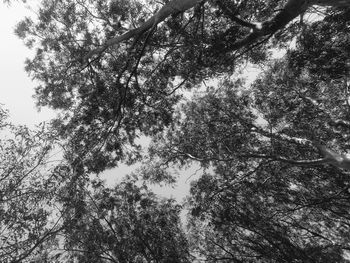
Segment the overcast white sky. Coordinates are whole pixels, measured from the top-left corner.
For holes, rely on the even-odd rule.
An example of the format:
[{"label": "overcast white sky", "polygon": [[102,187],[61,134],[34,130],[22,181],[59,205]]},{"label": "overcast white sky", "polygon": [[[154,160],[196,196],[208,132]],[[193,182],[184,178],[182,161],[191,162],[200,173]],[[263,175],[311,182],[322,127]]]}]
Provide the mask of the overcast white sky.
[{"label": "overcast white sky", "polygon": [[15,26],[22,18],[31,13],[20,3],[14,3],[9,7],[0,2],[0,32],[1,36],[0,47],[0,103],[3,104],[3,108],[7,108],[10,112],[11,121],[16,124],[25,124],[33,127],[35,125],[45,120],[49,120],[53,115],[52,111],[43,108],[40,113],[35,107],[34,99],[33,98],[35,83],[31,81],[24,69],[24,64],[25,58],[30,56],[30,52],[24,45],[22,41],[14,33]]}]

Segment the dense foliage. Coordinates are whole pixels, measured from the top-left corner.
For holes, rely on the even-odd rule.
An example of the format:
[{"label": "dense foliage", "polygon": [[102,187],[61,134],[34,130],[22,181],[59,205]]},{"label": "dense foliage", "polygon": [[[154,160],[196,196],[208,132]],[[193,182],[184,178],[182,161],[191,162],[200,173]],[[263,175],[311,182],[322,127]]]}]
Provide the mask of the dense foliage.
[{"label": "dense foliage", "polygon": [[[36,54],[26,61],[26,71],[40,83],[36,89],[37,106],[50,106],[59,113],[47,127],[40,127],[35,131],[5,123],[6,112],[1,112],[0,125],[12,138],[1,140],[0,195],[0,258],[5,262],[279,262],[345,262],[350,252],[349,242],[350,212],[349,171],[320,161],[320,144],[340,153],[349,151],[350,113],[349,73],[350,69],[350,11],[348,7],[309,8],[306,12],[300,0],[278,1],[201,1],[192,8],[178,13],[173,10],[161,23],[155,24],[115,45],[106,45],[112,39],[140,25],[145,25],[156,9],[163,10],[159,1],[42,0],[35,19],[27,17],[17,25],[16,33]],[[176,183],[175,169],[181,174],[190,165],[200,165],[202,174],[191,183],[191,190],[184,204],[158,197],[149,190],[147,183]],[[122,163],[142,163],[143,167],[112,188],[95,177],[106,170]],[[253,66],[260,67],[262,73],[253,81],[246,81],[246,74]],[[152,139],[146,156],[142,155],[140,139],[146,136]],[[62,156],[60,161],[49,165],[50,153],[58,150]],[[181,223],[180,212],[188,211],[186,226]],[[285,55],[277,59],[272,58],[277,53]],[[292,20],[299,14],[305,18]],[[163,4],[183,2],[174,0]]]},{"label": "dense foliage", "polygon": [[[49,166],[46,164],[49,158],[48,154],[51,148],[53,140],[52,136],[43,126],[39,127],[37,131],[32,131],[25,127],[19,127],[11,125],[8,121],[8,113],[1,108],[0,111],[0,158],[1,162],[0,167],[0,257],[2,262],[20,262],[28,257],[34,257],[39,253],[45,253],[43,242],[50,243],[52,234],[58,229],[49,217],[51,208],[51,204],[47,202],[54,192],[55,179],[49,171]],[[38,251],[39,246],[43,251]]]},{"label": "dense foliage", "polygon": [[174,203],[174,200],[159,199],[147,189],[145,185],[137,186],[138,182],[136,177],[128,177],[114,188],[105,188],[101,181],[94,181],[92,185],[94,194],[87,194],[87,199],[80,204],[80,218],[75,217],[67,227],[67,243],[66,252],[59,255],[60,262],[75,259],[79,262],[103,262],[107,261],[118,262],[189,262],[189,254],[187,242],[182,229],[179,216],[181,206]]}]

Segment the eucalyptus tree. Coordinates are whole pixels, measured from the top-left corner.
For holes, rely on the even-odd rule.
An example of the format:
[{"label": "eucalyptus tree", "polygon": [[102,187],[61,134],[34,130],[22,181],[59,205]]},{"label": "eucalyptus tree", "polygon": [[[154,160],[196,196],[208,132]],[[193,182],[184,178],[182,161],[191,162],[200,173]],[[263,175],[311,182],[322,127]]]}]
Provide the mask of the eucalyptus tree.
[{"label": "eucalyptus tree", "polygon": [[[209,170],[193,185],[188,203],[191,210],[190,243],[193,254],[211,262],[342,262],[344,253],[348,248],[349,207],[348,174],[338,166],[326,164],[319,154],[318,148],[330,150],[340,153],[348,148],[347,135],[349,128],[347,78],[349,66],[345,62],[349,55],[349,1],[304,1],[300,0],[278,1],[209,1],[175,0],[163,2],[115,0],[111,1],[43,0],[38,8],[36,19],[26,18],[17,25],[16,32],[36,54],[26,62],[26,71],[40,83],[36,89],[37,106],[49,106],[61,112],[52,123],[64,143],[66,165],[58,166],[56,172],[66,179],[60,194],[64,210],[67,246],[72,249],[83,248],[79,255],[85,260],[92,255],[100,260],[103,253],[116,262],[125,262],[123,256],[113,246],[129,229],[113,236],[113,243],[104,240],[109,230],[103,229],[110,220],[94,219],[93,202],[89,202],[87,187],[90,173],[99,173],[122,162],[133,163],[141,160],[140,146],[137,140],[142,135],[155,137],[150,152],[150,161],[155,163],[154,167],[140,171],[145,178],[173,180],[165,170],[171,165],[185,165],[196,161]],[[271,64],[254,84],[247,88],[235,74],[248,63],[259,65],[268,64],[272,49],[285,48],[295,42],[298,48],[288,52],[285,58]],[[137,220],[129,224],[141,228],[136,239],[130,234],[124,251],[129,251],[128,244],[136,244],[145,261],[160,260],[152,250],[158,243],[139,244],[141,234],[149,235],[147,224],[158,223],[153,219],[142,224]],[[206,81],[219,78],[221,83],[188,102],[179,107],[183,92],[204,85]],[[178,231],[177,225],[165,225],[165,229],[175,243],[183,236],[171,236],[171,231]],[[165,208],[151,200],[150,208],[157,215]],[[137,212],[144,213],[142,209],[120,217],[124,221]],[[99,207],[111,197],[112,192],[94,206]],[[91,238],[96,232],[101,235],[94,242]],[[154,236],[164,240],[159,230]],[[94,254],[83,253],[91,248]],[[167,251],[168,242],[161,248]]]},{"label": "eucalyptus tree", "polygon": [[53,196],[55,192],[56,180],[50,172],[48,162],[50,160],[51,148],[54,141],[53,134],[49,132],[43,125],[34,130],[31,130],[24,126],[18,126],[11,124],[8,120],[8,112],[0,108],[0,158],[1,162],[0,167],[0,260],[3,262],[30,262],[47,257],[49,249],[54,243],[54,237],[60,230],[59,218],[53,218],[52,215],[54,208],[52,205]]},{"label": "eucalyptus tree", "polygon": [[348,239],[349,223],[349,171],[332,162],[328,164],[322,155],[325,151],[345,154],[349,149],[349,61],[349,10],[340,10],[324,20],[315,22],[305,28],[303,34],[296,43],[296,49],[288,51],[285,57],[270,62],[258,79],[248,88],[241,79],[225,79],[215,87],[209,87],[181,107],[177,119],[165,133],[156,137],[150,150],[152,159],[167,168],[168,164],[183,166],[195,162],[208,169],[192,186],[188,204],[191,210],[189,226],[191,249],[208,262],[345,262],[349,252]]},{"label": "eucalyptus tree", "polygon": [[89,185],[88,175],[80,171],[82,165],[78,162],[71,162],[70,153],[65,152],[66,159],[62,160],[53,158],[59,151],[56,132],[43,124],[32,130],[24,126],[16,126],[8,122],[8,112],[0,108],[0,262],[70,262],[75,261],[84,262],[191,262],[192,257],[190,253],[187,240],[181,226],[180,218],[181,206],[171,199],[160,199],[143,185],[137,181],[135,176],[126,178],[113,188],[105,187],[101,180],[95,180]]},{"label": "eucalyptus tree", "polygon": [[303,23],[293,19],[300,15],[317,13],[316,5],[335,7],[330,9],[324,9],[325,15],[334,13],[335,8],[344,8],[350,3],[346,1],[303,1],[299,0],[281,1],[169,1],[162,4],[156,1],[60,1],[44,0],[39,6],[37,19],[25,18],[16,28],[17,35],[23,39],[27,45],[35,50],[35,56],[26,62],[26,71],[41,84],[36,88],[36,98],[39,106],[48,106],[61,111],[61,115],[56,119],[55,124],[60,131],[60,136],[70,141],[69,146],[83,157],[86,171],[99,172],[114,166],[120,161],[134,162],[140,159],[139,146],[135,139],[142,135],[154,135],[172,122],[174,109],[181,96],[181,90],[188,89],[201,85],[202,81],[219,76],[231,74],[247,61],[259,63],[267,57],[271,48],[284,46],[296,36],[302,34]]},{"label": "eucalyptus tree", "polygon": [[88,194],[80,210],[80,217],[70,222],[70,226],[67,230],[65,246],[59,256],[60,262],[72,261],[81,262],[192,262],[187,239],[181,227],[180,216],[181,206],[171,199],[160,199],[144,185],[140,184],[136,176],[131,176],[126,178],[114,187],[105,187],[101,181],[95,180],[92,184],[93,192]]}]

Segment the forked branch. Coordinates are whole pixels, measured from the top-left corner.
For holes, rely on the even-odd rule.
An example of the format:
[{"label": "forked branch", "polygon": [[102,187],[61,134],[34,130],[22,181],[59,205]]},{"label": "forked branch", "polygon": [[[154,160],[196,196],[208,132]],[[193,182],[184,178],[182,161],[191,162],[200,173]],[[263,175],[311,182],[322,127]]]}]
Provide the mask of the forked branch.
[{"label": "forked branch", "polygon": [[[288,0],[282,9],[275,16],[268,20],[261,23],[252,23],[241,19],[232,15],[232,20],[243,26],[251,28],[252,32],[245,38],[231,45],[231,49],[238,49],[244,46],[248,46],[256,42],[261,37],[273,34],[280,29],[284,28],[288,23],[298,16],[302,14],[310,7],[314,5],[331,6],[339,7],[350,6],[350,0]],[[182,13],[192,8],[201,2],[205,2],[208,0],[171,0],[166,4],[157,12],[140,26],[127,32],[123,35],[117,36],[105,42],[105,44],[100,47],[90,51],[85,57],[85,61],[93,56],[100,54],[110,47],[121,43],[131,38],[138,37],[158,24],[170,16],[175,14]],[[218,5],[221,9],[225,7],[219,0]],[[222,10],[227,13],[229,10]]]},{"label": "forked branch", "polygon": [[170,16],[176,14],[184,12],[189,9],[197,5],[201,0],[172,0],[166,4],[156,13],[152,17],[147,20],[140,26],[127,32],[124,34],[116,37],[109,40],[102,46],[89,52],[85,57],[85,61],[93,56],[101,53],[111,46],[116,45],[131,38],[140,36],[145,32],[153,28],[158,24],[163,21]]}]

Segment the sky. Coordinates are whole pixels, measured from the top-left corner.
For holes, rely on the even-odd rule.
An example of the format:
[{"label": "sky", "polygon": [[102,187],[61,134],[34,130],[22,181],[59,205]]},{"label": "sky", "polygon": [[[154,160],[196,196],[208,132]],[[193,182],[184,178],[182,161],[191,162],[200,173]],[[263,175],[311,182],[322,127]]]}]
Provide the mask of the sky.
[{"label": "sky", "polygon": [[1,36],[0,47],[0,99],[1,107],[9,110],[11,121],[15,124],[24,124],[33,127],[43,121],[47,121],[55,115],[50,109],[43,109],[39,112],[35,107],[35,103],[33,97],[35,84],[24,70],[24,60],[31,55],[31,52],[14,33],[15,25],[25,16],[30,14],[29,10],[26,9],[22,3],[14,3],[8,6],[0,2],[0,32]]}]

